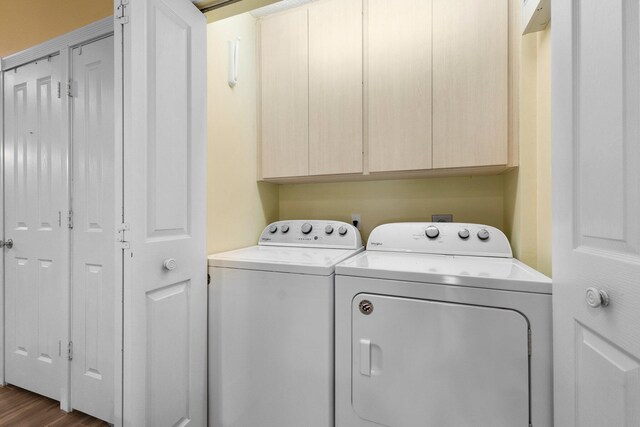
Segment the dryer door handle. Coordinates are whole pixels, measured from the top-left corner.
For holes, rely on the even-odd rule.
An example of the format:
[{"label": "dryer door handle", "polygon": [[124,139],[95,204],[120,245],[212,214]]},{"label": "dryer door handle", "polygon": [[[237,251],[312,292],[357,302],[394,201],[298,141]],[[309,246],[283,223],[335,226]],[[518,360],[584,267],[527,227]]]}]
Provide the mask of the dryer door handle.
[{"label": "dryer door handle", "polygon": [[371,344],[370,340],[366,339],[360,339],[359,344],[360,342],[360,374],[367,376],[371,376]]}]

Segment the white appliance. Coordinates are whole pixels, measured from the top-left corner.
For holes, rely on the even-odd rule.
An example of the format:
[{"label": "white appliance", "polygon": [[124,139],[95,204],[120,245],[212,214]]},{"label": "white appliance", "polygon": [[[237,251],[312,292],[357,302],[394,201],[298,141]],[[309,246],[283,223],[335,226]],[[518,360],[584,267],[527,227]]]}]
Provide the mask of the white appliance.
[{"label": "white appliance", "polygon": [[500,230],[485,225],[450,223],[400,223],[379,226],[371,233],[366,251],[339,264],[336,268],[336,427],[346,427],[383,425],[392,427],[435,426],[543,427],[552,425],[552,357],[551,280],[513,258],[508,240]]},{"label": "white appliance", "polygon": [[334,266],[363,250],[360,234],[353,225],[335,221],[281,221],[269,225],[261,234],[258,245],[208,257],[211,280],[209,295],[209,422],[212,427],[245,427],[249,426],[272,427],[328,427],[334,425]]}]

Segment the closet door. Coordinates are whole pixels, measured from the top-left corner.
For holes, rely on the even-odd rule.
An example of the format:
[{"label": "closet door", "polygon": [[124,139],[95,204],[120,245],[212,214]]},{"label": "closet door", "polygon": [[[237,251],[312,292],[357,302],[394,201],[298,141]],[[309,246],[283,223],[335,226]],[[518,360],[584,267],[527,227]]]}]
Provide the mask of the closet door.
[{"label": "closet door", "polygon": [[433,0],[433,168],[450,168],[507,164],[508,100],[508,14],[509,1],[505,0]]},{"label": "closet door", "polygon": [[5,168],[4,239],[13,241],[13,247],[4,246],[5,276],[5,365],[7,382],[57,400],[67,400],[67,329],[69,266],[69,231],[66,218],[69,207],[68,176],[68,142],[62,137],[61,96],[58,90],[61,61],[59,55],[25,65],[5,73],[4,101],[5,131],[4,163]]},{"label": "closet door", "polygon": [[117,117],[123,117],[124,224],[121,238],[124,242],[124,376],[124,426],[206,426],[207,261],[206,256],[206,149],[207,145],[206,118],[206,19],[190,0],[136,0],[128,2],[125,13],[129,21],[116,30],[116,70],[123,69],[123,75],[116,75],[116,88],[123,88],[123,103],[116,102]]},{"label": "closet door", "polygon": [[363,135],[362,122],[363,118],[362,107],[362,0],[325,0],[309,5],[309,175],[316,175],[361,173],[363,169],[362,159]]},{"label": "closet door", "polygon": [[115,218],[114,157],[115,142],[114,127],[114,40],[112,36],[72,50],[72,74],[74,91],[72,99],[73,183],[72,187],[74,217],[72,267],[72,336],[74,355],[71,367],[71,404],[73,408],[113,423],[115,378],[114,374],[115,316],[116,292],[120,287],[115,277],[116,222]]}]

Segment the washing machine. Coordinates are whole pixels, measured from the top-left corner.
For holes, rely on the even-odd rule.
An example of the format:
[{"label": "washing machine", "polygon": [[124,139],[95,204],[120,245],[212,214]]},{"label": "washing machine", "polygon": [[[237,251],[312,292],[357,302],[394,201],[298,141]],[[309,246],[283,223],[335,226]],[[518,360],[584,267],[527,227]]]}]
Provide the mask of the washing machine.
[{"label": "washing machine", "polygon": [[500,230],[486,225],[451,223],[401,223],[378,226],[370,235],[366,251],[339,264],[336,268],[336,427],[374,426],[413,427],[548,427],[552,425],[552,284],[549,278],[513,258],[509,242]]},{"label": "washing machine", "polygon": [[364,250],[360,234],[353,225],[335,221],[281,221],[269,225],[262,233],[256,246],[208,256],[211,281],[209,288],[209,425],[215,427],[329,427],[334,425],[334,266]]}]

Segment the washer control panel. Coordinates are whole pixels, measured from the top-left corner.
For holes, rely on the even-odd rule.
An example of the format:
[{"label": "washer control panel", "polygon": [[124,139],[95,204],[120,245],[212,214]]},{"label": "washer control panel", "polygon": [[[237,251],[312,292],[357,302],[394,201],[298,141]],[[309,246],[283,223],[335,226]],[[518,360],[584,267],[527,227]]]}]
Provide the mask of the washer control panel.
[{"label": "washer control panel", "polygon": [[338,221],[304,220],[293,220],[289,221],[281,221],[270,224],[263,230],[259,240],[259,245],[276,246],[319,247],[345,249],[357,249],[362,247],[362,240],[358,229],[350,224]]},{"label": "washer control panel", "polygon": [[433,254],[452,255],[485,256],[512,258],[512,252],[510,244],[503,232],[496,228],[487,225],[462,223],[395,223],[378,226],[372,231],[367,246],[367,250],[378,251],[427,253]]}]

